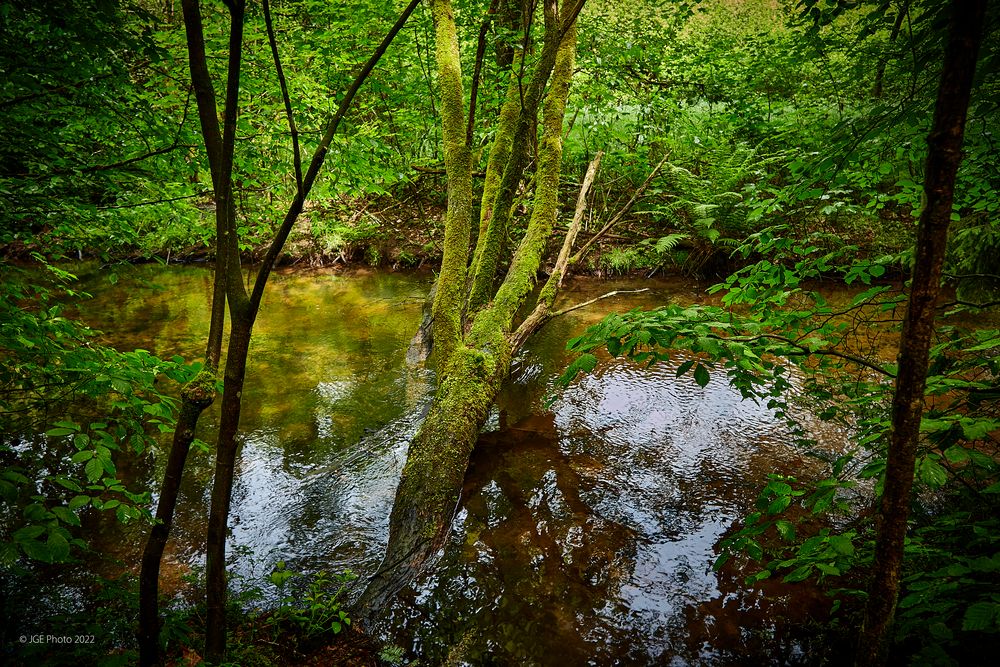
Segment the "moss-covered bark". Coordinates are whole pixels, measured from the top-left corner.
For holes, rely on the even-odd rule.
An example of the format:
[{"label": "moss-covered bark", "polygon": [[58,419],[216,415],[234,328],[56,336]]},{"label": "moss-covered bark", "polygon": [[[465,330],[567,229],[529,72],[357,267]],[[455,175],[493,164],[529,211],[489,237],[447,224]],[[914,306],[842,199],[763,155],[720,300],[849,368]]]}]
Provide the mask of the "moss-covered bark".
[{"label": "moss-covered bark", "polygon": [[450,0],[434,0],[433,9],[445,166],[448,176],[448,197],[443,258],[433,310],[434,355],[439,368],[444,368],[461,339],[466,267],[470,240],[473,195],[471,155],[466,141],[464,99],[456,25]]},{"label": "moss-covered bark", "polygon": [[[558,185],[562,148],[562,123],[575,54],[575,28],[565,33],[545,107],[544,134],[540,148],[534,212],[527,231],[504,282],[490,306],[477,313],[463,343],[452,350],[448,364],[439,368],[443,378],[429,413],[410,446],[390,519],[390,536],[385,559],[358,604],[371,614],[408,582],[444,543],[458,502],[468,463],[479,433],[500,388],[509,374],[512,352],[510,333],[518,308],[531,291],[558,208]],[[446,287],[441,279],[439,289]]]},{"label": "moss-covered bark", "polygon": [[[503,175],[493,200],[488,203],[484,198],[484,206],[491,206],[491,215],[488,221],[485,235],[481,236],[477,245],[476,261],[472,268],[472,280],[467,307],[470,312],[479,309],[490,300],[501,257],[502,243],[509,225],[514,199],[523,174],[535,118],[559,52],[562,29],[553,4],[544,3],[546,28],[542,51],[523,87],[518,92],[523,101],[515,124],[510,155],[503,170]],[[567,26],[574,25],[574,21],[570,21]]]},{"label": "moss-covered bark", "polygon": [[521,110],[521,82],[517,74],[521,58],[517,58],[513,67],[507,93],[498,118],[493,143],[490,150],[484,182],[481,200],[479,231],[472,266],[478,266],[487,237],[487,233],[504,171],[511,154],[517,121]]},{"label": "moss-covered bark", "polygon": [[470,456],[479,433],[502,383],[510,371],[510,348],[501,337],[496,348],[483,351],[462,346],[454,351],[449,369],[440,386],[428,415],[411,444],[390,517],[390,538],[383,564],[368,585],[358,605],[368,613],[376,613],[388,599],[409,582],[431,556],[443,545],[456,509]]},{"label": "moss-covered bark", "polygon": [[543,112],[543,135],[540,141],[533,212],[528,227],[511,263],[509,270],[490,307],[479,315],[473,325],[473,331],[484,328],[497,328],[509,334],[515,313],[532,289],[558,212],[558,189],[562,152],[562,128],[569,87],[575,61],[576,47],[576,29],[575,24],[567,31],[560,46]]}]

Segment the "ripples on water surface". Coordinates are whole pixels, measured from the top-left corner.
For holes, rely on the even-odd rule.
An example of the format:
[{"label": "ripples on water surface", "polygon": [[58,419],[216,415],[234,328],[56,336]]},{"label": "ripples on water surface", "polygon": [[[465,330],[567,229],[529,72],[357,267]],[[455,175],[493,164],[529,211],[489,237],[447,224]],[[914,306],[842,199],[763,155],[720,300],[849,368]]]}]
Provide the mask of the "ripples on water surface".
[{"label": "ripples on water surface", "polygon": [[[564,342],[608,311],[700,299],[692,284],[673,280],[640,297],[612,299],[553,321],[524,351],[500,400],[507,431],[485,434],[472,460],[454,533],[436,569],[403,594],[381,631],[431,664],[448,656],[477,664],[703,664],[768,661],[807,664],[801,639],[788,634],[780,618],[827,607],[810,593],[797,593],[790,612],[788,590],[772,581],[766,601],[759,590],[744,590],[739,573],[718,575],[711,570],[719,540],[743,514],[771,471],[806,475],[814,463],[798,454],[785,427],[763,406],[744,400],[717,375],[702,389],[688,377],[675,379],[675,362],[645,370],[611,360],[561,394],[548,410],[542,408],[566,362]],[[276,274],[255,329],[242,421],[243,445],[233,502],[232,545],[250,549],[254,557],[233,556],[232,567],[243,576],[259,577],[279,558],[301,571],[353,569],[363,575],[377,567],[386,540],[387,519],[408,443],[430,399],[434,379],[427,371],[407,369],[403,359],[430,277],[372,273],[346,277],[326,273]],[[87,317],[119,347],[198,358],[207,328],[208,271],[140,266],[114,286],[91,277]],[[182,566],[200,561],[212,461],[204,454],[196,456],[184,490],[171,557]],[[569,285],[567,304],[632,285],[581,280]],[[216,420],[214,412],[203,419],[201,438],[210,439]],[[138,473],[148,481],[161,478],[158,470]]]}]

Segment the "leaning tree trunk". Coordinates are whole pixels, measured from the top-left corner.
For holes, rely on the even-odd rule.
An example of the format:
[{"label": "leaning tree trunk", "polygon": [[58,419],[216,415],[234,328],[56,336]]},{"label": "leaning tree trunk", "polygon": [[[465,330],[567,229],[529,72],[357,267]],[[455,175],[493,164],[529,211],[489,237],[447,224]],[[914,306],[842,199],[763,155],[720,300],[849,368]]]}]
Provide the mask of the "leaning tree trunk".
[{"label": "leaning tree trunk", "polygon": [[[562,154],[562,125],[576,50],[575,12],[557,34],[561,40],[544,109],[544,135],[540,146],[533,214],[505,279],[489,304],[475,315],[467,334],[454,342],[443,365],[438,365],[442,380],[428,414],[410,446],[390,518],[390,534],[385,558],[357,604],[371,619],[391,597],[414,578],[444,543],[453,519],[471,453],[490,408],[510,370],[511,358],[516,351],[512,326],[519,308],[531,291],[557,214],[559,177]],[[434,331],[435,356],[440,344],[438,328]],[[451,16],[435,11],[436,21]],[[437,35],[451,39],[447,27]],[[437,0],[440,5],[449,5],[449,0]],[[447,286],[439,279],[439,291]],[[441,336],[451,329],[442,328]]]},{"label": "leaning tree trunk", "polygon": [[929,355],[934,329],[934,319],[952,209],[955,178],[961,159],[961,147],[987,0],[954,0],[952,7],[952,16],[932,129],[929,136],[924,188],[927,204],[920,216],[909,302],[902,329],[898,371],[892,407],[892,425],[881,510],[881,522],[856,665],[884,665],[897,602],[910,503]]}]

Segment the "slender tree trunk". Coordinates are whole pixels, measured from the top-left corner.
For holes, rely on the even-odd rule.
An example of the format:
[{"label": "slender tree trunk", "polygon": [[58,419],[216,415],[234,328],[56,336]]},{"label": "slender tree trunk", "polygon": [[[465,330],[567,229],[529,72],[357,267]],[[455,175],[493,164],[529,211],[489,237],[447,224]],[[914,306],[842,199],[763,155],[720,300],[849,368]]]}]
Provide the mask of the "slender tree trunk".
[{"label": "slender tree trunk", "polygon": [[146,666],[158,664],[160,660],[159,641],[160,622],[158,606],[158,585],[161,560],[169,537],[182,479],[183,471],[190,446],[194,439],[196,425],[201,414],[213,401],[215,392],[213,372],[207,371],[186,386],[182,393],[182,403],[166,465],[154,522],[142,555],[139,586],[140,608],[139,633],[140,665]]},{"label": "slender tree trunk", "polygon": [[206,591],[207,596],[206,645],[205,659],[212,664],[223,662],[226,648],[226,618],[225,609],[227,594],[225,549],[227,541],[228,521],[238,445],[236,438],[239,423],[248,352],[254,318],[252,313],[245,312],[233,316],[226,364],[216,458],[215,472],[207,531]]},{"label": "slender tree trunk", "polygon": [[433,354],[440,369],[444,369],[461,339],[462,331],[462,309],[468,249],[470,241],[473,198],[471,157],[464,127],[465,112],[457,29],[450,0],[433,0],[433,12],[445,167],[448,175],[448,198],[443,256],[437,291],[433,306]]},{"label": "slender tree trunk", "polygon": [[[137,634],[140,652],[140,666],[160,664],[159,635],[161,623],[159,616],[159,576],[162,559],[172,526],[184,468],[200,415],[214,401],[216,376],[220,359],[226,308],[227,251],[221,242],[232,223],[233,208],[221,204],[216,199],[216,266],[214,271],[210,326],[205,355],[205,370],[184,387],[181,394],[182,403],[169,452],[153,525],[142,554],[139,589],[139,628]],[[203,139],[207,150],[214,192],[218,193],[227,190],[221,185],[226,171],[223,167],[224,141],[219,127],[215,94],[208,71],[199,2],[184,0],[183,5],[190,70],[195,91]]]},{"label": "slender tree trunk", "polygon": [[952,208],[955,179],[960,162],[964,130],[987,0],[954,0],[950,27],[932,130],[929,136],[924,189],[928,203],[920,216],[909,302],[902,330],[898,372],[892,408],[892,425],[881,510],[881,521],[861,638],[855,664],[868,666],[885,664],[898,595],[901,571],[930,348],[934,331],[934,318]]},{"label": "slender tree trunk", "polygon": [[[412,0],[355,78],[334,114],[330,119],[305,175],[299,180],[300,167],[296,159],[297,190],[294,197],[258,269],[251,293],[247,293],[239,260],[231,186],[231,175],[239,90],[239,72],[242,48],[243,4],[235,1],[230,4],[232,14],[226,108],[222,140],[222,175],[219,182],[223,191],[216,199],[225,203],[228,225],[222,233],[219,244],[225,249],[226,293],[232,324],[227,355],[215,471],[207,533],[206,587],[207,591],[206,660],[215,664],[224,660],[226,647],[226,546],[228,534],[228,521],[238,448],[236,437],[238,431],[248,352],[253,327],[270,273],[323,165],[335,133],[362,85],[400,31],[420,1]],[[281,71],[276,45],[272,49],[276,70]],[[282,92],[288,109],[287,92],[283,85]],[[288,112],[289,125],[294,127],[294,121]]]},{"label": "slender tree trunk", "polygon": [[[502,177],[493,199],[483,201],[483,210],[489,213],[484,232],[478,240],[472,267],[472,282],[467,307],[470,313],[486,305],[492,293],[500,261],[503,239],[508,228],[518,184],[523,176],[539,106],[553,68],[564,32],[559,24],[558,9],[552,0],[545,0],[546,29],[541,53],[523,90],[517,80],[519,108],[508,157],[503,167]],[[570,8],[565,27],[575,24],[575,18],[582,5],[577,5],[574,10]],[[512,91],[508,91],[508,103],[511,97]]]},{"label": "slender tree trunk", "polygon": [[306,174],[302,175],[294,121],[270,17],[269,7],[265,7],[268,35],[293,138],[296,194],[257,272],[252,293],[247,294],[239,259],[232,188],[233,157],[238,107],[245,0],[227,0],[231,17],[225,111],[220,131],[214,87],[208,69],[199,0],[182,0],[191,75],[196,97],[203,141],[208,155],[216,203],[216,264],[211,323],[206,352],[206,370],[182,391],[182,405],[157,509],[157,520],[144,551],[140,581],[140,664],[149,666],[159,662],[158,574],[162,555],[168,539],[183,470],[199,416],[212,401],[221,348],[226,307],[228,302],[233,322],[226,365],[215,479],[207,538],[209,619],[207,628],[206,657],[214,663],[225,659],[225,552],[228,516],[237,450],[236,441],[250,338],[268,277],[285,242],[324,163],[331,141],[358,91],[420,1],[411,0],[367,63],[363,66],[326,127]]}]

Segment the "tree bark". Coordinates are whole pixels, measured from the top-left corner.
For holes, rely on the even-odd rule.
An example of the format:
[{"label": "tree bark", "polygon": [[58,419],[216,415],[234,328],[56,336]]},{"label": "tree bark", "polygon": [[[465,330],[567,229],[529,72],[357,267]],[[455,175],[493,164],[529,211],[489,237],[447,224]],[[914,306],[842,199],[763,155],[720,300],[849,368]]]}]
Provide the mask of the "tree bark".
[{"label": "tree bark", "polygon": [[[157,511],[157,520],[144,551],[140,588],[140,663],[147,666],[159,662],[158,574],[162,556],[169,534],[184,465],[200,414],[212,401],[221,348],[225,310],[228,302],[232,323],[225,373],[216,466],[206,544],[208,616],[206,631],[206,657],[211,663],[224,660],[226,639],[225,616],[226,581],[225,558],[228,517],[237,451],[236,436],[238,430],[249,343],[268,277],[321,169],[335,133],[359,89],[420,1],[411,1],[355,79],[325,129],[324,134],[303,178],[296,147],[295,154],[296,193],[256,274],[252,292],[248,295],[240,265],[232,190],[233,158],[238,110],[245,0],[226,1],[231,14],[226,99],[221,132],[219,126],[214,88],[208,69],[199,0],[183,0],[189,62],[201,124],[202,136],[208,155],[216,203],[216,270],[211,324],[206,353],[206,371],[186,386]],[[268,16],[269,39],[285,102],[287,121],[294,136],[295,128],[272,27]]]},{"label": "tree bark", "polygon": [[215,393],[215,372],[207,370],[182,390],[182,402],[167,461],[154,521],[142,555],[139,586],[139,627],[138,638],[140,653],[140,665],[145,667],[160,664],[159,635],[161,624],[158,605],[160,567],[163,553],[169,538],[187,456],[195,435],[195,429],[201,413],[213,402]]},{"label": "tree bark", "polygon": [[[227,230],[233,226],[233,209],[216,198],[216,265],[214,273],[210,325],[205,354],[205,370],[185,386],[181,394],[182,403],[169,452],[154,521],[141,558],[139,590],[139,626],[137,634],[142,667],[161,663],[159,636],[161,624],[159,613],[159,575],[162,558],[171,530],[185,465],[200,416],[214,401],[216,376],[220,359],[226,308],[227,250],[222,246]],[[232,189],[221,186],[226,172],[223,166],[224,142],[218,121],[215,93],[208,70],[200,8],[198,1],[184,0],[182,7],[184,15],[189,62],[203,139],[207,151],[214,193]]]},{"label": "tree bark", "polygon": [[433,11],[445,169],[448,175],[448,194],[443,257],[433,309],[433,354],[438,367],[443,370],[460,342],[462,334],[462,308],[473,202],[471,157],[465,131],[464,97],[457,30],[450,0],[433,0]]},{"label": "tree bark", "polygon": [[[562,125],[575,56],[576,34],[572,22],[562,38],[545,106],[544,133],[541,146],[533,215],[506,277],[490,304],[475,315],[469,330],[451,354],[447,367],[439,369],[442,380],[429,412],[411,444],[391,513],[389,542],[382,565],[370,581],[357,605],[372,619],[383,605],[416,576],[445,542],[454,515],[471,453],[489,410],[509,373],[512,354],[512,325],[520,306],[531,291],[558,210],[558,182],[562,152]],[[439,279],[438,290],[447,286]],[[435,351],[438,343],[435,329]]]},{"label": "tree bark", "polygon": [[952,207],[956,174],[961,160],[961,149],[985,12],[986,0],[954,0],[932,130],[929,136],[924,188],[927,204],[920,216],[909,302],[903,325],[892,413],[892,424],[881,509],[881,519],[866,610],[855,665],[885,665],[898,595],[928,365],[934,329],[934,319]]},{"label": "tree bark", "polygon": [[484,306],[492,293],[501,256],[502,244],[511,216],[518,183],[522,178],[538,109],[564,36],[575,24],[576,18],[583,5],[579,1],[567,11],[564,19],[560,23],[558,8],[554,0],[544,0],[546,27],[541,54],[524,89],[520,90],[520,81],[517,81],[520,107],[514,129],[509,156],[503,166],[502,177],[494,198],[482,202],[483,210],[491,213],[485,225],[485,231],[478,240],[472,268],[472,284],[466,309],[471,312]]}]

